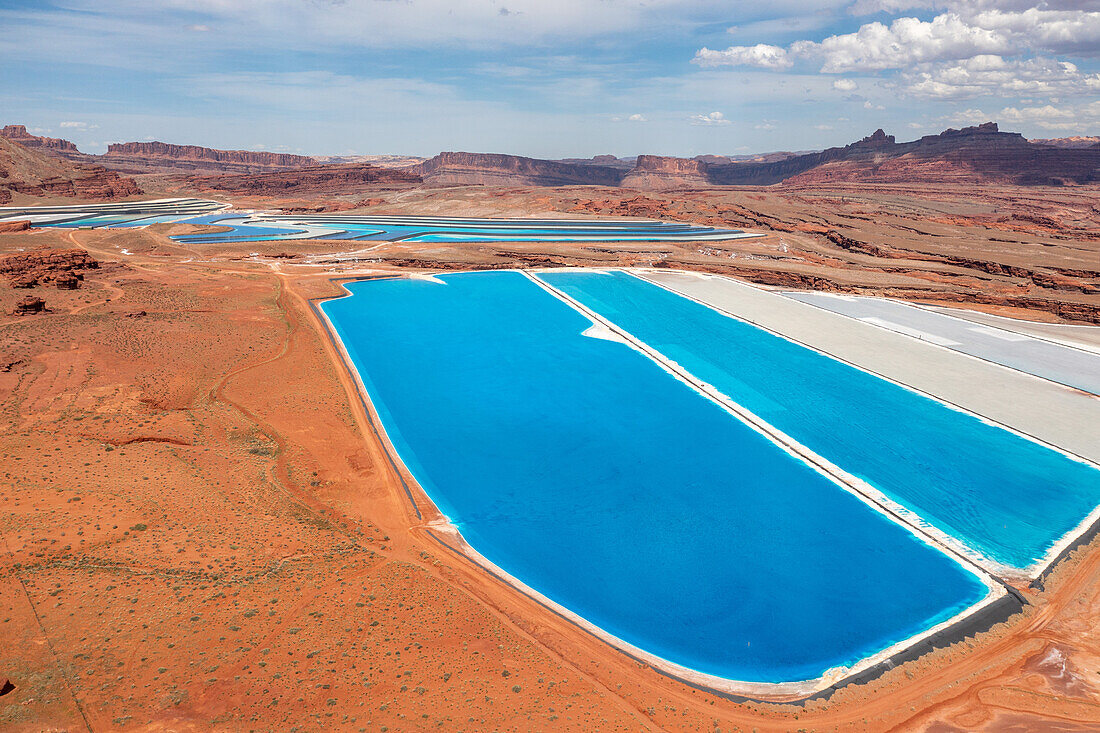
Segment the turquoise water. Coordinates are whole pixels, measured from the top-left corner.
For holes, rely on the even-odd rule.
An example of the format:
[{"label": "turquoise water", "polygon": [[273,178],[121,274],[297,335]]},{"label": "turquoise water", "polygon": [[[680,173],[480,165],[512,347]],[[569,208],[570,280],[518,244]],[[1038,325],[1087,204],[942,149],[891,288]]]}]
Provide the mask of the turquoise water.
[{"label": "turquoise water", "polygon": [[440,276],[443,284],[407,278],[350,283],[352,296],[322,304],[344,344],[400,457],[442,512],[452,520],[475,549],[511,575],[598,626],[645,651],[702,672],[742,681],[781,682],[816,678],[831,667],[853,663],[952,616],[982,599],[987,591],[977,577],[783,451],[625,345],[580,335],[590,322],[519,273],[493,272]]},{"label": "turquoise water", "polygon": [[312,228],[311,238],[339,240],[436,242],[569,241],[597,242],[610,241],[705,241],[746,236],[742,231],[663,221],[621,220],[500,219],[416,216],[340,215],[293,215],[237,213],[221,209],[217,202],[192,199],[176,199],[164,201],[58,207],[0,208],[0,219],[10,219],[20,215],[55,213],[59,219],[37,225],[62,228],[91,227],[132,227],[161,222],[178,222],[226,226],[230,231],[175,235],[171,239],[184,244],[245,243],[296,239]]},{"label": "turquoise water", "polygon": [[715,311],[625,273],[604,274],[563,271],[539,276],[626,330],[768,422],[843,469],[863,479],[942,530],[994,560],[1020,569],[1040,560],[1056,541],[1077,526],[1100,502],[1100,470],[874,376]]},{"label": "turquoise water", "polygon": [[180,235],[172,238],[182,243],[193,244],[223,242],[277,240],[304,230],[295,225],[307,225],[332,230],[324,239],[360,239],[374,241],[455,242],[534,241],[659,241],[677,239],[709,240],[742,236],[741,230],[721,230],[703,226],[657,221],[606,221],[520,220],[403,216],[303,216],[269,215],[257,220],[242,217],[232,222],[233,232]]}]

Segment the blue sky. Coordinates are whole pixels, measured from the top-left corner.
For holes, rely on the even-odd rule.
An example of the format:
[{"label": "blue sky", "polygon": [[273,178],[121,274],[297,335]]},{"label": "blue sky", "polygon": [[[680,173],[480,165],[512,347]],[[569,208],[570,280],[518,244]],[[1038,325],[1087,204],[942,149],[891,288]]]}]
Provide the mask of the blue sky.
[{"label": "blue sky", "polygon": [[1100,133],[1100,0],[838,0],[825,2],[709,0],[75,0],[56,2],[0,2],[0,121],[73,140],[86,152],[101,152],[110,141],[146,140],[318,154],[399,153],[430,155],[442,150],[501,152],[547,157],[650,153],[685,155],[807,149],[845,144],[881,127],[901,140],[991,119],[1033,138]]}]

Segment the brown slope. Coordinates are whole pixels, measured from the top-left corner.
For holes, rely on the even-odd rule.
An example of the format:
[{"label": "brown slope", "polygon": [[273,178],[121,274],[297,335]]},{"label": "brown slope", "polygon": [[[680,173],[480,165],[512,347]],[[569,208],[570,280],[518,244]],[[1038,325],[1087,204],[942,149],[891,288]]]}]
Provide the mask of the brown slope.
[{"label": "brown slope", "polygon": [[12,202],[29,202],[46,197],[53,198],[68,198],[84,200],[112,200],[138,195],[143,192],[132,179],[121,176],[100,166],[83,165],[49,156],[38,150],[29,149],[0,136],[0,205]]}]

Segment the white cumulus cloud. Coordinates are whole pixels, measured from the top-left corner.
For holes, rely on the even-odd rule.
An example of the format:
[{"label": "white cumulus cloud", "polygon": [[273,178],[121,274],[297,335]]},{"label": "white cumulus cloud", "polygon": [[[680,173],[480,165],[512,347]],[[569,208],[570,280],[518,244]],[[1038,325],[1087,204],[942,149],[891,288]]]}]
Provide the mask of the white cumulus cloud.
[{"label": "white cumulus cloud", "polygon": [[714,50],[704,47],[697,52],[692,62],[705,67],[732,66],[751,66],[779,70],[793,67],[793,61],[787,51],[781,47],[767,44],[757,44],[753,46],[732,46],[725,50]]},{"label": "white cumulus cloud", "polygon": [[791,52],[801,56],[821,58],[824,73],[840,73],[859,70],[876,70],[905,68],[916,63],[940,60],[967,58],[982,54],[1000,54],[1010,52],[1013,48],[1009,38],[997,31],[973,26],[955,13],[938,15],[931,21],[922,21],[916,18],[899,18],[888,26],[878,22],[863,25],[854,33],[830,36],[820,42],[800,41],[792,45]]},{"label": "white cumulus cloud", "polygon": [[[916,64],[974,58],[978,56],[1018,56],[1030,53],[1074,53],[1092,57],[1100,56],[1100,4],[1094,0],[1051,0],[1044,2],[997,2],[957,0],[949,3],[928,3],[924,6],[949,6],[948,10],[928,20],[911,17],[897,18],[888,24],[878,21],[862,25],[854,32],[829,36],[819,41],[797,40],[787,48],[764,44],[731,47],[724,51],[702,48],[692,61],[703,66],[746,65],[787,70],[800,58],[819,60],[824,73],[907,69]],[[878,1],[871,3],[859,3],[855,6],[885,10],[922,6],[918,3]]]},{"label": "white cumulus cloud", "polygon": [[726,125],[731,124],[730,120],[726,119],[724,113],[717,111],[704,114],[700,114],[694,115],[689,118],[690,123],[694,125]]},{"label": "white cumulus cloud", "polygon": [[916,96],[941,99],[961,99],[993,94],[1001,96],[1071,96],[1100,93],[1100,74],[1083,74],[1074,63],[1039,57],[1024,60],[1007,59],[994,55],[981,55],[966,60],[918,66],[914,71],[904,75],[906,89]]},{"label": "white cumulus cloud", "polygon": [[847,92],[856,90],[858,87],[857,83],[849,79],[839,79],[834,81],[832,85],[835,90]]},{"label": "white cumulus cloud", "polygon": [[991,119],[1015,125],[1026,124],[1053,131],[1084,133],[1094,132],[1095,128],[1100,122],[1100,100],[1084,104],[1056,106],[1051,104],[1031,106],[1008,106],[995,113],[989,114],[979,109],[969,108],[952,116],[949,120],[956,124],[973,124]]}]

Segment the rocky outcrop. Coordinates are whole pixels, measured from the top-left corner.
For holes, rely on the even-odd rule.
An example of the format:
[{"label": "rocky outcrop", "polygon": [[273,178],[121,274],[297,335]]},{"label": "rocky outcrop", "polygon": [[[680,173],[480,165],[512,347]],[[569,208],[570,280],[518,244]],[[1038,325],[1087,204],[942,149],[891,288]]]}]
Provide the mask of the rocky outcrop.
[{"label": "rocky outcrop", "polygon": [[406,169],[381,168],[367,164],[318,166],[287,171],[252,174],[193,177],[188,180],[190,184],[200,190],[216,190],[258,196],[279,196],[309,194],[343,194],[354,193],[358,188],[383,186],[406,187],[420,183],[420,177]]},{"label": "rocky outcrop", "polygon": [[63,250],[49,249],[39,249],[13,254],[0,258],[0,275],[6,278],[12,287],[27,288],[41,284],[52,283],[62,289],[76,289],[83,279],[83,271],[98,268],[99,264],[87,251],[77,248]]},{"label": "rocky outcrop", "polygon": [[104,156],[98,156],[104,164],[114,169],[129,173],[202,171],[213,172],[238,172],[242,173],[301,168],[318,164],[313,158],[306,156],[262,151],[222,150],[191,145],[179,145],[160,142],[128,142],[111,144]]},{"label": "rocky outcrop", "polygon": [[675,212],[669,207],[668,203],[642,195],[637,195],[631,198],[615,200],[611,199],[578,199],[568,211],[585,213],[604,216],[608,215],[655,219],[660,218],[675,218]]},{"label": "rocky outcrop", "polygon": [[707,174],[708,164],[699,160],[651,155],[639,155],[635,167],[625,176],[621,183],[624,187],[650,190],[704,186],[709,185]]},{"label": "rocky outcrop", "polygon": [[408,170],[421,176],[426,184],[439,186],[452,185],[527,185],[538,186],[591,185],[614,186],[620,185],[625,173],[624,169],[598,165],[569,163],[501,154],[454,152],[444,152]]},{"label": "rocky outcrop", "polygon": [[29,133],[24,125],[6,125],[0,131],[0,136],[12,141],[26,148],[42,150],[70,158],[75,157],[79,158],[83,155],[72,142],[64,139],[37,136]]},{"label": "rocky outcrop", "polygon": [[14,221],[6,221],[0,222],[0,234],[13,233],[29,230],[31,227],[31,222],[26,220],[16,220]]},{"label": "rocky outcrop", "polygon": [[32,315],[44,312],[46,309],[46,304],[43,299],[33,296],[28,295],[15,304],[12,314],[17,316]]},{"label": "rocky outcrop", "polygon": [[83,280],[83,274],[62,273],[53,277],[53,285],[60,290],[74,290],[79,289]]}]

